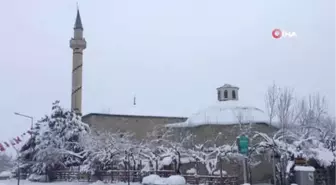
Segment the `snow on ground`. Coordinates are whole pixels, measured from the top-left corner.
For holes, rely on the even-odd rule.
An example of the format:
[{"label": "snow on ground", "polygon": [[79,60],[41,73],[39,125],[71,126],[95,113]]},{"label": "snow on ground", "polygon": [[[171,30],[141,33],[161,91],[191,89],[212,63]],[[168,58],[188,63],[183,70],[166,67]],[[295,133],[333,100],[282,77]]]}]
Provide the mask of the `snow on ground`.
[{"label": "snow on ground", "polygon": [[314,172],[315,170],[315,168],[310,166],[295,166],[294,169],[294,171],[303,171]]},{"label": "snow on ground", "polygon": [[[72,185],[75,183],[73,182],[55,182],[49,183],[37,182],[33,182],[26,180],[21,180],[20,183],[20,185],[45,185],[49,184],[50,185],[50,184],[57,185]],[[0,180],[0,185],[17,185],[17,180],[15,179],[11,179],[7,180]],[[85,182],[80,182],[76,183],[76,185],[89,185],[89,183]]]},{"label": "snow on ground", "polygon": [[11,171],[4,171],[0,172],[0,177],[11,177],[12,175]]},{"label": "snow on ground", "polygon": [[192,168],[188,170],[185,172],[188,174],[196,174],[197,172],[198,171],[194,168]]},{"label": "snow on ground", "polygon": [[151,185],[149,184],[162,185],[185,185],[186,183],[186,181],[184,177],[177,175],[173,175],[167,178],[161,177],[155,174],[151,174],[143,178],[142,183],[142,184]]},{"label": "snow on ground", "polygon": [[[220,175],[220,170],[218,170],[214,172],[214,175]],[[222,171],[222,175],[227,175],[227,172],[223,170]]]},{"label": "snow on ground", "polygon": [[241,123],[269,123],[269,118],[266,113],[262,110],[253,106],[247,106],[242,104],[238,101],[225,101],[223,102],[219,102],[190,116],[187,121],[180,123],[167,124],[167,127],[193,127],[206,124],[216,124],[225,125]]},{"label": "snow on ground", "polygon": [[[20,180],[20,185],[51,185],[49,184],[56,185],[126,185],[129,183],[122,182],[116,183],[110,184],[112,183],[105,184],[105,183],[101,181],[93,182],[95,183],[81,182],[58,182],[58,181],[50,183],[34,182],[33,182],[26,180],[22,180],[21,182]],[[15,179],[12,179],[8,180],[0,180],[0,185],[17,185],[17,180]],[[131,182],[130,185],[142,185],[139,183],[135,183]]]},{"label": "snow on ground", "polygon": [[[186,181],[184,177],[177,175],[173,175],[167,178],[161,177],[157,175],[153,174],[143,178],[143,184],[147,184],[166,185],[185,185]],[[58,185],[75,185],[73,184],[80,185],[128,185],[128,183],[126,182],[110,183],[105,183],[101,181],[97,181],[92,183],[86,182],[74,182],[76,181],[68,182],[63,182],[65,181],[60,182],[58,181],[50,183],[38,182],[34,182],[26,180],[21,180],[19,185],[51,185],[49,184]],[[17,185],[17,180],[15,179],[11,179],[7,180],[0,180],[0,185]],[[130,185],[141,185],[141,183],[137,182],[138,183],[131,182]]]}]

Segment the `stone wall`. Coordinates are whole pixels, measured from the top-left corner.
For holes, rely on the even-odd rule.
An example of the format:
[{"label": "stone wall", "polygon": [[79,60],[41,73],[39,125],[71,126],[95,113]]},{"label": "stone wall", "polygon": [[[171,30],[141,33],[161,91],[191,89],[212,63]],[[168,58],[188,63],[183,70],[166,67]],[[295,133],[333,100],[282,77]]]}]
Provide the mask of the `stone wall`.
[{"label": "stone wall", "polygon": [[[166,130],[165,125],[171,123],[184,122],[187,118],[180,117],[166,117],[144,116],[120,115],[98,114],[90,114],[83,117],[83,121],[89,124],[93,132],[98,132],[107,131],[114,132],[118,131],[125,132],[134,132],[137,139],[142,139],[146,137],[148,133],[152,131],[156,128]],[[195,127],[171,128],[173,134],[172,140],[179,142],[187,136],[191,134],[194,136],[193,141],[194,144],[201,144],[209,140],[211,144],[216,144],[217,146],[225,144],[233,144],[236,140],[242,129],[251,126],[251,130],[269,134],[270,135],[276,131],[276,128],[263,123],[257,123],[250,125],[239,125],[235,124],[229,125],[204,125]],[[262,161],[256,168],[258,170],[252,170],[252,178],[254,182],[266,181],[272,177],[272,167],[271,162],[266,159],[266,156],[259,156]],[[222,161],[223,169],[229,173],[227,174],[238,175],[241,179],[243,176],[242,165],[241,163]],[[186,164],[180,168],[185,171],[196,166],[194,164]],[[208,174],[204,166],[200,165],[199,168],[201,174]],[[220,133],[215,143],[213,139]]]},{"label": "stone wall", "polygon": [[82,121],[89,124],[92,132],[104,132],[106,131],[111,132],[115,132],[119,131],[124,132],[130,132],[135,133],[135,138],[142,139],[146,137],[148,133],[152,131],[156,128],[162,128],[165,124],[181,122],[185,121],[188,118],[180,117],[170,117],[148,116],[122,115],[103,114],[89,114],[82,117]]}]

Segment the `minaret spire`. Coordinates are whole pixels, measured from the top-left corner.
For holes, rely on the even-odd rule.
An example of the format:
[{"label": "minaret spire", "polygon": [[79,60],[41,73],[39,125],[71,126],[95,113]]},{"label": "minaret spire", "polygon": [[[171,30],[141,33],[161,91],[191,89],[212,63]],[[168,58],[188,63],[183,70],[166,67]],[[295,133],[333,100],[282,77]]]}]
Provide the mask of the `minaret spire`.
[{"label": "minaret spire", "polygon": [[77,12],[76,19],[74,27],[74,29],[83,29],[82,23],[81,19],[80,14],[78,3],[77,1]]},{"label": "minaret spire", "polygon": [[78,7],[78,3],[77,6],[77,12],[74,29],[74,35],[72,39],[71,37],[70,43],[70,47],[73,51],[73,58],[72,79],[72,84],[71,105],[71,110],[73,110],[80,114],[82,113],[82,78],[83,56],[83,52],[85,48],[86,50],[86,41],[84,37],[83,36],[83,28],[81,19]]}]

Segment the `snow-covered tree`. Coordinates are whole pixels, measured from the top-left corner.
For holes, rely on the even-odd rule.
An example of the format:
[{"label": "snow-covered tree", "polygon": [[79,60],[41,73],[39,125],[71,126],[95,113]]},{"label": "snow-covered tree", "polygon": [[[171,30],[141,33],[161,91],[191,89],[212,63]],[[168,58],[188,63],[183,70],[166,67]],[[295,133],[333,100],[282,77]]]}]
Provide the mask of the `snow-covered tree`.
[{"label": "snow-covered tree", "polygon": [[231,144],[216,145],[216,142],[218,138],[222,137],[222,133],[218,133],[218,135],[213,138],[208,140],[201,144],[195,144],[192,148],[188,148],[188,154],[194,158],[194,161],[200,164],[204,165],[209,175],[213,175],[221,169],[218,169],[218,165],[221,159],[223,160],[232,162],[233,160],[236,161],[243,158],[242,157],[238,152],[238,149],[235,142]]},{"label": "snow-covered tree", "polygon": [[0,172],[3,171],[11,169],[14,165],[14,161],[13,161],[12,157],[3,152],[0,152]]},{"label": "snow-covered tree", "polygon": [[[269,87],[266,93],[265,98],[266,108],[271,122],[281,130],[277,133],[279,137],[275,139],[282,138],[277,142],[282,142],[285,148],[281,149],[285,151],[290,150],[290,147],[295,148],[294,143],[302,143],[299,145],[309,145],[309,142],[299,142],[300,139],[301,141],[312,140],[317,141],[325,146],[332,146],[333,144],[335,133],[334,131],[335,125],[327,114],[327,102],[325,98],[318,93],[311,94],[306,98],[295,98],[293,89],[285,87],[286,88],[281,88],[273,84],[273,86]],[[280,159],[281,161],[280,166],[278,163],[279,170],[283,173],[282,176],[285,177],[286,164],[292,163],[290,156],[286,155],[282,155]],[[288,141],[289,138],[295,139],[296,136],[296,140]],[[294,151],[289,151],[293,155]]]},{"label": "snow-covered tree", "polygon": [[209,175],[214,175],[215,172],[219,170],[218,165],[221,159],[231,160],[233,155],[231,154],[238,154],[237,151],[234,151],[233,146],[228,145],[216,146],[212,146],[206,147],[206,146],[202,144],[203,145],[195,145],[194,149],[189,149],[189,152],[194,159],[199,163],[204,165]]},{"label": "snow-covered tree", "polygon": [[336,125],[335,118],[333,118],[329,116],[328,116],[324,118],[323,118],[319,126],[320,130],[320,139],[328,149],[334,152],[335,156],[336,155],[335,150],[336,152],[336,143],[335,139],[336,133],[335,134]]},{"label": "snow-covered tree", "polygon": [[152,131],[154,132],[150,132],[146,140],[142,144],[143,148],[140,150],[141,156],[144,159],[149,162],[145,166],[145,170],[161,169],[165,166],[174,165],[175,167],[176,173],[180,173],[180,168],[182,164],[191,162],[192,159],[188,153],[186,148],[190,143],[192,135],[183,136],[181,135],[177,136],[178,133],[171,129],[165,130],[167,129],[156,129]]},{"label": "snow-covered tree", "polygon": [[58,100],[52,106],[52,110],[51,114],[44,117],[36,123],[32,131],[32,137],[25,143],[20,152],[20,157],[24,164],[29,164],[31,174],[32,173],[39,174],[43,174],[53,169],[62,168],[76,165],[80,165],[85,157],[86,152],[85,147],[81,140],[90,132],[88,125],[82,122],[81,121],[81,117],[74,112],[65,110],[60,105]]},{"label": "snow-covered tree", "polygon": [[331,150],[321,141],[319,137],[315,136],[310,136],[301,132],[296,132],[295,129],[288,130],[281,129],[276,133],[272,136],[268,136],[268,135],[264,133],[256,132],[253,138],[262,138],[260,142],[254,145],[253,148],[254,152],[259,153],[267,153],[271,155],[275,155],[280,157],[280,159],[286,158],[286,161],[280,161],[285,163],[284,168],[280,162],[276,165],[278,173],[277,178],[282,181],[289,177],[291,170],[294,165],[294,160],[297,158],[303,158],[307,160],[315,160],[320,166],[325,167],[329,167],[335,164],[335,152]]},{"label": "snow-covered tree", "polygon": [[84,171],[94,173],[100,170],[110,170],[122,168],[136,167],[138,164],[137,162],[139,161],[137,157],[139,147],[133,138],[131,133],[115,132],[117,133],[105,132],[101,132],[93,135],[89,135],[86,139],[87,139],[87,147],[86,149],[88,153],[87,158],[84,162],[81,169]]}]

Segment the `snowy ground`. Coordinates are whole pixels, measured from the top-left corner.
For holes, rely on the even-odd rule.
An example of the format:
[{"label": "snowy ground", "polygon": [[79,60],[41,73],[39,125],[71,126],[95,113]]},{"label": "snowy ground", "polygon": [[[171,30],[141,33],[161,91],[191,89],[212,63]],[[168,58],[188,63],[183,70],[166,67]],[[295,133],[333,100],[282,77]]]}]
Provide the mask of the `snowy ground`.
[{"label": "snowy ground", "polygon": [[[94,182],[95,183],[81,182],[59,182],[45,183],[35,182],[31,182],[27,180],[22,180],[21,182],[20,180],[20,185],[51,185],[49,184],[58,185],[94,185],[128,185],[127,183],[123,182],[116,183],[112,184],[106,184],[100,181]],[[0,180],[0,185],[17,185],[17,180],[15,179],[12,179],[8,180]],[[141,183],[132,183],[131,181],[130,185],[141,185]],[[255,184],[258,185],[272,185],[270,184]]]},{"label": "snowy ground", "polygon": [[[51,185],[49,184],[58,185],[75,185],[73,184],[80,185],[107,185],[107,184],[104,183],[100,181],[92,183],[84,182],[57,182],[47,183],[33,182],[26,180],[22,180],[21,182],[20,180],[20,185]],[[12,179],[8,180],[0,180],[0,185],[17,185],[17,180],[15,179]],[[113,184],[114,185],[127,185],[127,183],[121,182],[119,183],[117,183]],[[139,183],[129,183],[132,185],[142,185]],[[112,184],[108,184],[109,185],[112,185]]]}]

